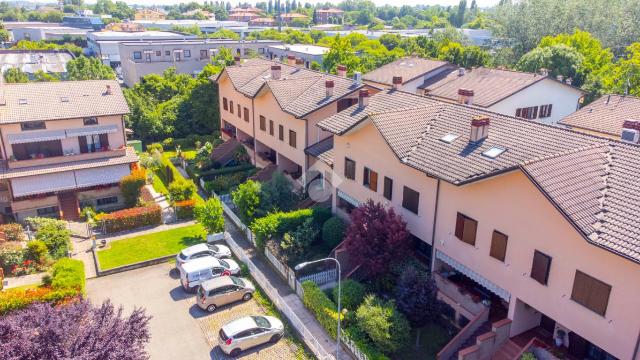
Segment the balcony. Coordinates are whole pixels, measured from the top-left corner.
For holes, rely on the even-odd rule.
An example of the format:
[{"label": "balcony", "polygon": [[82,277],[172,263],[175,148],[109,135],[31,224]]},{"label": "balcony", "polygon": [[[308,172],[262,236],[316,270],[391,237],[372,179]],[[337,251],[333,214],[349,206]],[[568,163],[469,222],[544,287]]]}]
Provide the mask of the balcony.
[{"label": "balcony", "polygon": [[126,155],[126,148],[123,147],[119,149],[108,149],[100,151],[76,154],[69,154],[62,156],[45,157],[23,160],[9,160],[11,161],[3,160],[2,163],[2,169],[18,169],[28,167],[54,164],[59,163],[64,163],[105,158],[124,156]]},{"label": "balcony", "polygon": [[434,278],[439,291],[445,296],[460,306],[469,313],[476,316],[489,307],[482,301],[484,296],[477,291],[471,284],[466,284],[460,281],[456,281],[456,278],[448,278],[442,274],[438,273],[434,273]]}]

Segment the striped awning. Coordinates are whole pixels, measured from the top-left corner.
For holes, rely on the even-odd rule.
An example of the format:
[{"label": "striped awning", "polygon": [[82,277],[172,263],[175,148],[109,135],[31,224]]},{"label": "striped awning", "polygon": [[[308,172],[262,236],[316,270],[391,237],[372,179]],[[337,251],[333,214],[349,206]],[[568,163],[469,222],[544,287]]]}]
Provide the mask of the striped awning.
[{"label": "striped awning", "polygon": [[73,171],[68,171],[66,172],[46,174],[21,178],[13,179],[11,183],[14,197],[18,197],[52,192],[57,191],[76,189],[76,183],[74,173]]},{"label": "striped awning", "polygon": [[122,177],[130,174],[130,169],[128,164],[121,164],[123,165],[118,165],[87,169],[75,170],[75,180],[78,188],[80,188],[107,184],[118,183]]},{"label": "striped awning", "polygon": [[436,258],[444,262],[452,267],[457,271],[461,273],[470,278],[482,286],[495,294],[501,298],[508,302],[510,301],[510,294],[507,290],[503,289],[497,285],[482,276],[471,269],[440,251],[436,251]]},{"label": "striped awning", "polygon": [[66,138],[65,130],[48,130],[44,131],[27,131],[19,133],[13,134],[8,134],[7,137],[9,144],[13,144],[28,143],[49,141],[54,140],[58,140]]},{"label": "striped awning", "polygon": [[338,189],[337,192],[337,196],[341,198],[345,201],[349,203],[355,207],[357,207],[361,204],[357,200]]},{"label": "striped awning", "polygon": [[118,131],[118,127],[114,123],[109,125],[104,125],[88,126],[81,128],[77,128],[69,129],[65,130],[67,137],[73,137],[82,136],[97,135],[101,134],[114,133]]}]

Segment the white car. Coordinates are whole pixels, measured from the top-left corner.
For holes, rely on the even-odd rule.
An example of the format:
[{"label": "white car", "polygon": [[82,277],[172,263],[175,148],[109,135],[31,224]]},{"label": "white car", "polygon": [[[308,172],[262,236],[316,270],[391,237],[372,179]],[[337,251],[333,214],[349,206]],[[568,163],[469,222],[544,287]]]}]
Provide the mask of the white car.
[{"label": "white car", "polygon": [[240,272],[240,267],[233,259],[218,259],[211,256],[198,258],[185,263],[180,268],[179,266],[181,284],[186,291],[195,291],[200,284],[207,280],[221,276],[235,275]]},{"label": "white car", "polygon": [[231,251],[227,246],[223,245],[215,245],[209,244],[201,243],[189,247],[184,249],[178,254],[176,256],[176,267],[181,267],[185,263],[195,259],[204,257],[211,256],[218,258],[226,258],[231,257]]},{"label": "white car", "polygon": [[238,356],[240,352],[265,343],[275,343],[283,337],[284,333],[284,324],[278,319],[271,316],[247,316],[235,320],[223,326],[219,332],[219,346],[223,352],[234,357]]}]

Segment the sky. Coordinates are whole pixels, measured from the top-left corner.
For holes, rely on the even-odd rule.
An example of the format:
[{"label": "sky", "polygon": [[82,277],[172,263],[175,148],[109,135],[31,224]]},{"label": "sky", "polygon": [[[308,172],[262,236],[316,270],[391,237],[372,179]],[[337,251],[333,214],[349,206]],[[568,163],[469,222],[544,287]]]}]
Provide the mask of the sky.
[{"label": "sky", "polygon": [[[386,4],[398,6],[407,5],[442,5],[446,6],[459,4],[459,0],[404,0],[400,1],[396,0],[371,0],[377,5],[384,5]],[[189,2],[190,0],[125,0],[125,2],[129,4],[154,5],[168,5],[177,4],[181,2]],[[492,6],[498,3],[499,0],[476,0],[479,7],[483,7]],[[241,2],[247,2],[254,3],[260,0],[244,0],[246,1],[231,0],[232,5]],[[307,2],[314,3],[327,1],[315,0],[302,0],[303,3]],[[50,0],[34,0],[37,2],[53,2]],[[95,0],[85,0],[85,3],[95,3]],[[341,0],[328,0],[337,4]],[[203,0],[196,0],[198,2],[202,4]],[[471,0],[467,0],[468,4],[470,4]]]}]

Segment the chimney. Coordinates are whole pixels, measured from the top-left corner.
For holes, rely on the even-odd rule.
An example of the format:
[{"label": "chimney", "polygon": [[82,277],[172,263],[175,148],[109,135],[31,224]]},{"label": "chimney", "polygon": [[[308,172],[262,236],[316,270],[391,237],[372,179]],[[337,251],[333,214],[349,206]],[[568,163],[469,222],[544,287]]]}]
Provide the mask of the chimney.
[{"label": "chimney", "polygon": [[460,67],[458,70],[458,76],[464,76],[466,73],[466,69],[464,67]]},{"label": "chimney", "polygon": [[608,105],[611,99],[611,94],[610,94],[607,96],[607,100],[606,98],[605,104],[606,104]]},{"label": "chimney", "polygon": [[621,140],[625,142],[636,144],[640,144],[640,121],[636,120],[629,119],[624,121],[622,130],[621,135]]},{"label": "chimney", "polygon": [[355,73],[354,71],[353,81],[354,79],[354,84],[358,86],[361,84],[362,80],[362,73],[357,71]]},{"label": "chimney", "polygon": [[274,80],[279,80],[281,75],[281,66],[279,65],[272,65],[271,68],[271,78]]},{"label": "chimney", "polygon": [[304,65],[304,59],[300,58],[296,58],[295,63],[296,61],[296,66],[303,67]]},{"label": "chimney", "polygon": [[393,76],[392,83],[393,84],[392,87],[394,90],[400,90],[401,86],[402,88],[403,78],[400,76]]},{"label": "chimney", "polygon": [[471,125],[470,142],[473,143],[481,141],[487,138],[489,134],[489,129],[490,121],[488,117],[483,115],[479,115],[474,117],[473,117],[471,121]]},{"label": "chimney", "polygon": [[369,103],[369,92],[367,89],[363,89],[359,91],[359,96],[358,101],[359,107],[360,109],[364,109]]},{"label": "chimney", "polygon": [[112,95],[112,93],[113,93],[110,85],[106,85],[106,90],[105,94],[108,95]]},{"label": "chimney", "polygon": [[473,103],[474,94],[474,90],[472,89],[459,88],[458,91],[458,103],[468,105],[472,105]]},{"label": "chimney", "polygon": [[234,65],[239,66],[241,65],[241,58],[239,56],[235,56],[234,59]]},{"label": "chimney", "polygon": [[325,83],[326,93],[326,97],[330,97],[333,96],[334,85],[335,85],[333,80],[326,80]]},{"label": "chimney", "polygon": [[288,55],[287,57],[288,65],[294,66],[296,63],[296,59],[294,55]]},{"label": "chimney", "polygon": [[343,65],[337,65],[337,75],[341,77],[346,77],[347,71],[347,67]]}]

